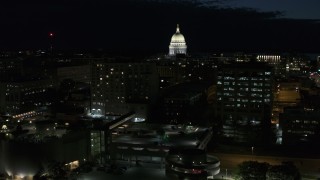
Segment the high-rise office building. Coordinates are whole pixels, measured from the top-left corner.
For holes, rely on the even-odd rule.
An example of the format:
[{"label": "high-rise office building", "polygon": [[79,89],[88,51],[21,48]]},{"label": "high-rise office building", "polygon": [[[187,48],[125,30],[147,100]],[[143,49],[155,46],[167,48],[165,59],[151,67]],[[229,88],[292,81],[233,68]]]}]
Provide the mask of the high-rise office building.
[{"label": "high-rise office building", "polygon": [[217,112],[221,120],[223,127],[223,135],[239,142],[256,142],[262,139],[266,134],[270,126],[271,116],[271,110],[273,99],[273,68],[263,63],[257,63],[250,62],[246,63],[238,63],[221,66],[218,71],[217,80]]},{"label": "high-rise office building", "polygon": [[316,110],[311,110],[306,108],[296,107],[288,107],[286,108],[285,108],[283,113],[280,114],[280,126],[282,129],[282,139],[281,143],[284,144],[288,144],[292,145],[294,144],[301,143],[317,144],[320,133],[319,128],[320,130],[320,122],[319,118],[320,116],[320,112]]},{"label": "high-rise office building", "polygon": [[92,93],[91,114],[124,114],[130,111],[135,111],[138,117],[145,118],[148,106],[154,98],[159,88],[158,77],[155,63],[138,62],[134,63],[126,62],[116,62],[96,61],[92,63]]},{"label": "high-rise office building", "polygon": [[202,123],[200,118],[194,118],[199,106],[201,100],[206,87],[205,83],[186,82],[167,88],[163,95],[160,106],[157,110],[159,113],[159,117],[161,122],[165,122],[171,124],[188,124],[190,123],[198,125]]}]

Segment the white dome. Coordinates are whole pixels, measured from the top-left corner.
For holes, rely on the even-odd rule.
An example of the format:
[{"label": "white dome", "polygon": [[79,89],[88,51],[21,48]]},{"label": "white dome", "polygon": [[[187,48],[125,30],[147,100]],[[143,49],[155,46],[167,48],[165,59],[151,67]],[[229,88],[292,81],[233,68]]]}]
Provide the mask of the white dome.
[{"label": "white dome", "polygon": [[171,41],[173,43],[185,43],[185,39],[183,35],[179,32],[176,33],[172,36]]},{"label": "white dome", "polygon": [[171,37],[171,41],[169,47],[169,55],[171,56],[175,56],[177,54],[186,54],[187,48],[187,47],[184,36],[180,33],[180,29],[178,24],[177,26],[176,33]]}]

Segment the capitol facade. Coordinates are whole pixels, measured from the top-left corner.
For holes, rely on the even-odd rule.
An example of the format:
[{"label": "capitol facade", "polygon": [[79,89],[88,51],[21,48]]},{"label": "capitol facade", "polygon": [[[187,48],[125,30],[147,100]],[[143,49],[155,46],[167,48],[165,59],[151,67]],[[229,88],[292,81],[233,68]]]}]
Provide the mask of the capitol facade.
[{"label": "capitol facade", "polygon": [[184,36],[180,33],[179,23],[178,25],[177,23],[176,33],[172,36],[171,41],[169,47],[169,56],[176,56],[178,54],[186,54],[187,52],[187,47]]}]

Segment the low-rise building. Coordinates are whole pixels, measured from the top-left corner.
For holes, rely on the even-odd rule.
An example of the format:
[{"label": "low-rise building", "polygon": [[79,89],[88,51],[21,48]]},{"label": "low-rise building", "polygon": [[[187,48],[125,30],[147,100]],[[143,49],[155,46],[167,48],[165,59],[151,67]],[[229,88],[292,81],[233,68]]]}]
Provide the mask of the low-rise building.
[{"label": "low-rise building", "polygon": [[9,136],[1,141],[1,152],[3,156],[0,163],[4,168],[5,172],[13,179],[17,177],[20,178],[32,179],[37,173],[46,173],[40,170],[46,169],[54,162],[64,163],[66,167],[74,168],[79,165],[80,162],[86,161],[89,157],[89,143],[88,138],[89,130],[69,130],[59,127],[56,123],[43,121],[39,121],[37,122],[27,122],[26,124],[22,125],[20,130],[18,129]]},{"label": "low-rise building", "polygon": [[282,143],[285,144],[291,144],[291,145],[299,143],[307,143],[316,144],[318,141],[319,136],[320,138],[320,112],[318,111],[310,110],[298,107],[287,107],[289,108],[285,108],[283,113],[281,113],[279,117],[280,121],[280,128],[282,128]]},{"label": "low-rise building", "polygon": [[35,115],[32,111],[36,111],[41,108],[52,104],[52,95],[49,90],[49,89],[54,87],[54,81],[48,79],[46,80],[35,80],[29,81],[7,82],[0,82],[0,111],[10,114],[14,118],[19,118],[28,117],[31,115]]}]

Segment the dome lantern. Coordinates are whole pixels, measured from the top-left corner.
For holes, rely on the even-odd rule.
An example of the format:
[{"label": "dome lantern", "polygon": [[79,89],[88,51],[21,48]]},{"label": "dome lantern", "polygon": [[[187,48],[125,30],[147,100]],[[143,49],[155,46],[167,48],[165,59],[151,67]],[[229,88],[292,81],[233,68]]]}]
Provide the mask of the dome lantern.
[{"label": "dome lantern", "polygon": [[177,24],[176,33],[180,33],[179,24]]}]

